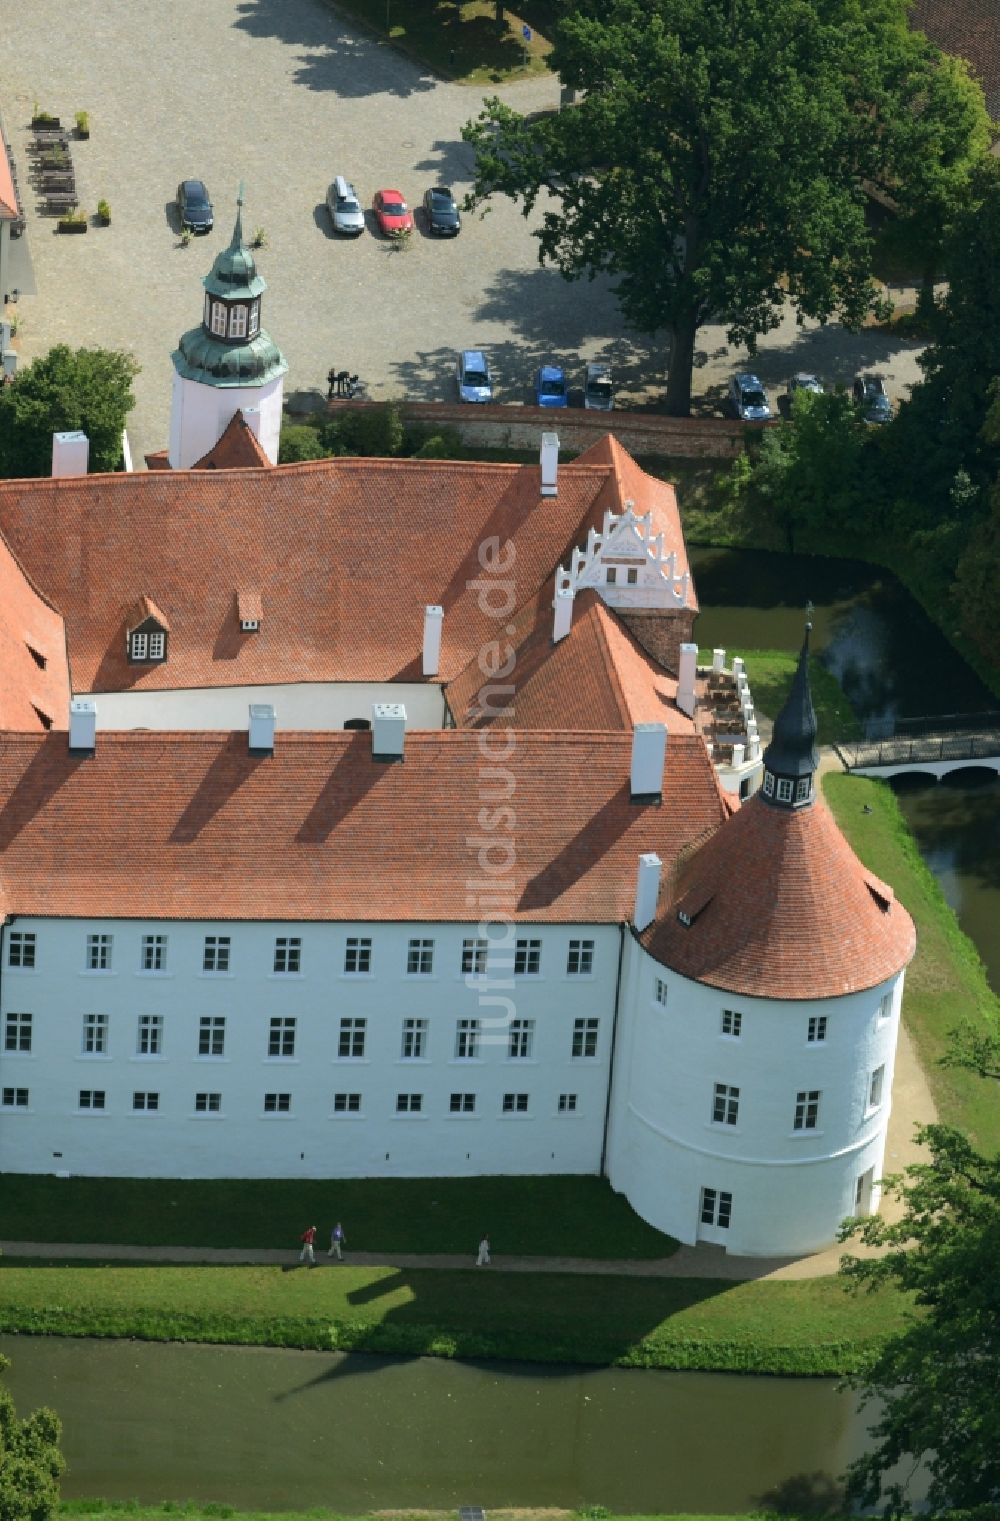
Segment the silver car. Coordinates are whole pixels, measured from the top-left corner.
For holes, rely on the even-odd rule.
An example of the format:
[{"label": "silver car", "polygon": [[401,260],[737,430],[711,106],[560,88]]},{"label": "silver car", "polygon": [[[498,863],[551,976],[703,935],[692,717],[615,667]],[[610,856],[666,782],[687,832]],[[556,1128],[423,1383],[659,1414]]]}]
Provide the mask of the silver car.
[{"label": "silver car", "polygon": [[824,385],[814,374],[806,372],[797,372],[790,380],[787,387],[787,394],[791,399],[797,391],[803,391],[814,394],[824,394]]},{"label": "silver car", "polygon": [[353,185],[342,176],[337,176],[329,186],[326,196],[326,203],[335,232],[351,236],[358,236],[364,231],[365,223],[363,211]]},{"label": "silver car", "polygon": [[613,410],[614,400],[612,374],[610,366],[604,363],[594,362],[586,365],[584,392],[584,409],[608,411]]},{"label": "silver car", "polygon": [[743,372],[733,377],[730,383],[728,395],[729,408],[733,416],[742,421],[762,421],[771,419],[773,415],[766,393],[760,380],[753,372]]}]

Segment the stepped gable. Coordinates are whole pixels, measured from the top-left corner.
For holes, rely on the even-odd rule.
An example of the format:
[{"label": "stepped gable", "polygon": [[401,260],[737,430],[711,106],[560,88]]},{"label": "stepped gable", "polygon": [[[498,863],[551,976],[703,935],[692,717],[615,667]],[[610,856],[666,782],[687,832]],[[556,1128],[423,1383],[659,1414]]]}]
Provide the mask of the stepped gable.
[{"label": "stepped gable", "polygon": [[31,584],[4,540],[0,539],[0,730],[35,733],[51,727],[65,730],[68,722],[69,682],[66,648],[66,633],[63,620]]},{"label": "stepped gable", "polygon": [[237,410],[214,447],[190,467],[196,470],[246,468],[254,466],[273,468],[268,457],[241,410]]},{"label": "stepped gable", "polygon": [[[678,736],[669,747],[661,804],[630,801],[631,735],[523,733],[501,764],[513,774],[516,828],[503,834],[483,834],[479,811],[496,798],[496,782],[485,782],[481,735],[451,731],[407,733],[402,763],[373,762],[370,733],[278,734],[274,755],[250,754],[246,733],[176,734],[135,731],[99,734],[93,755],[70,754],[65,735],[0,736],[0,873],[7,912],[29,915],[136,918],[155,908],[162,918],[478,921],[481,907],[468,883],[482,880],[479,848],[511,841],[516,849],[510,876],[490,877],[491,893],[510,881],[513,917],[534,922],[602,922],[623,920],[632,912],[636,856],[654,849],[668,865],[695,840],[720,823],[722,809],[704,747],[697,737]],[[66,840],[80,840],[82,848],[66,852]]]}]

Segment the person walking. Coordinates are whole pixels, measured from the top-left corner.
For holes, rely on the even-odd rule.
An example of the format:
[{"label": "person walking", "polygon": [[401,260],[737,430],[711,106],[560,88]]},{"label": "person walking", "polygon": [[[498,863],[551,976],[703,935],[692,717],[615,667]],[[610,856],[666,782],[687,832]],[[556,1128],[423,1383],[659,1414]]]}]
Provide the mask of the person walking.
[{"label": "person walking", "polygon": [[311,1266],[315,1266],[314,1243],[318,1228],[314,1225],[310,1225],[302,1235],[300,1239],[302,1244],[299,1259],[300,1263],[306,1262]]},{"label": "person walking", "polygon": [[335,1257],[339,1260],[343,1260],[343,1247],[346,1243],[346,1239],[341,1222],[338,1221],[333,1228],[331,1234],[331,1241],[328,1253],[328,1257]]},{"label": "person walking", "polygon": [[491,1260],[490,1255],[490,1244],[488,1235],[484,1232],[479,1244],[478,1255],[476,1265],[478,1266],[489,1265]]}]

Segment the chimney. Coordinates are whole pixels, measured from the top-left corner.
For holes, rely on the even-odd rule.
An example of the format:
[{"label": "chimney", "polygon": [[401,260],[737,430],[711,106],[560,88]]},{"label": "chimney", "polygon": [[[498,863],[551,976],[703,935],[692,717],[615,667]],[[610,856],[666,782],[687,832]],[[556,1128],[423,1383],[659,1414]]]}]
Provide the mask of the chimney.
[{"label": "chimney", "polygon": [[85,433],[78,431],[53,433],[52,446],[52,477],[82,476],[88,474],[89,450],[89,439]]},{"label": "chimney", "polygon": [[698,646],[694,643],[681,643],[679,649],[679,670],[676,704],[688,717],[693,716],[695,708],[695,686]]},{"label": "chimney", "polygon": [[94,753],[96,746],[96,732],[97,704],[92,698],[72,698],[69,707],[69,750],[75,753]]},{"label": "chimney", "polygon": [[636,930],[641,932],[652,922],[656,914],[660,886],[662,861],[655,853],[647,853],[639,856],[637,874],[633,923]]},{"label": "chimney", "polygon": [[425,677],[433,677],[438,676],[443,624],[443,607],[436,605],[427,605],[425,609],[422,658],[422,672]]},{"label": "chimney", "polygon": [[558,460],[560,443],[556,432],[542,432],[540,454],[541,476],[541,497],[553,497],[557,495]]},{"label": "chimney", "polygon": [[554,616],[552,640],[553,644],[558,643],[569,634],[571,628],[575,593],[571,587],[565,587],[556,590],[554,602]]},{"label": "chimney", "polygon": [[273,704],[249,704],[249,735],[248,740],[250,752],[254,754],[272,754],[274,749],[276,720],[276,713]]},{"label": "chimney", "polygon": [[714,648],[713,652],[712,671],[717,674],[722,672],[725,667],[725,649]]},{"label": "chimney", "polygon": [[405,705],[390,703],[375,703],[372,708],[372,757],[374,761],[383,762],[403,761],[404,741],[406,721]]},{"label": "chimney", "polygon": [[647,722],[634,725],[631,765],[630,791],[632,801],[659,801],[662,794],[662,782],[666,751],[667,735],[666,727],[663,723]]},{"label": "chimney", "polygon": [[732,758],[732,765],[734,769],[739,769],[744,765],[745,751],[745,744],[738,743],[733,745]]}]

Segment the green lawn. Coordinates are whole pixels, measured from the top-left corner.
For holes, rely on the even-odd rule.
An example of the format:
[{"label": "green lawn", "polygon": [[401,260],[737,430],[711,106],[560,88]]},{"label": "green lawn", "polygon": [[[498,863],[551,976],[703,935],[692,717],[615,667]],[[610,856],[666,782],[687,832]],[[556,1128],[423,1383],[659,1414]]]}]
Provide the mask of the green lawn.
[{"label": "green lawn", "polygon": [[[789,692],[798,660],[798,655],[789,650],[742,650],[737,651],[744,660],[751,693],[756,710],[772,719],[777,715]],[[838,739],[849,739],[861,736],[861,726],[837,679],[821,665],[817,659],[811,658],[809,664],[810,683],[818,725],[817,743],[821,745],[829,744]],[[712,650],[699,650],[699,663],[711,664]]]},{"label": "green lawn", "polygon": [[128,1266],[122,1265],[25,1265],[8,1258],[0,1265],[0,1327],[1,1331],[227,1343],[609,1365],[805,1374],[835,1374],[856,1367],[863,1353],[904,1321],[907,1303],[893,1291],[875,1299],[850,1296],[836,1278],[780,1283],[601,1276],[418,1270],[323,1265],[317,1268]]},{"label": "green lawn", "polygon": [[[382,1510],[359,1517],[348,1517],[336,1512],[315,1507],[303,1512],[255,1512],[237,1511],[231,1506],[215,1503],[204,1505],[168,1503],[160,1505],[143,1505],[136,1501],[110,1501],[99,1499],[83,1499],[61,1503],[56,1513],[61,1521],[84,1517],[94,1521],[164,1521],[386,1521],[397,1516],[402,1521],[454,1521],[455,1511],[413,1510],[400,1511]],[[547,1506],[541,1509],[523,1508],[490,1508],[490,1521],[759,1521],[764,1513],[758,1511],[747,1515],[710,1516],[672,1513],[668,1516],[614,1516],[601,1507],[575,1511]],[[797,1521],[796,1515],[782,1509],[782,1521]]]},{"label": "green lawn", "polygon": [[[548,72],[547,57],[552,48],[546,34],[554,18],[553,0],[524,0],[515,8],[504,6],[504,20],[497,24],[494,0],[331,0],[333,10],[360,21],[377,34],[388,37],[393,43],[438,74],[472,85],[481,85]],[[522,36],[522,25],[530,25],[533,39],[526,45]]]},{"label": "green lawn", "polygon": [[8,1240],[209,1247],[294,1248],[304,1227],[314,1222],[326,1233],[337,1219],[343,1220],[349,1248],[374,1252],[465,1253],[472,1257],[484,1229],[489,1232],[496,1251],[503,1254],[564,1255],[597,1258],[656,1258],[670,1255],[678,1244],[642,1221],[604,1179],[572,1176],[321,1180],[179,1180],[96,1178],[4,1174],[3,1179],[3,1234]]},{"label": "green lawn", "polygon": [[991,989],[974,945],[962,932],[935,879],[921,859],[888,783],[843,775],[830,775],[824,779],[824,792],[845,835],[865,865],[891,885],[915,921],[918,938],[917,954],[906,975],[903,1010],[907,1028],[913,1035],[942,1120],[961,1129],[977,1147],[994,1154],[1000,1147],[1000,1086],[969,1072],[942,1069],[939,1064],[947,1032],[963,1018],[978,1020],[1000,1017],[1000,1001]]}]

